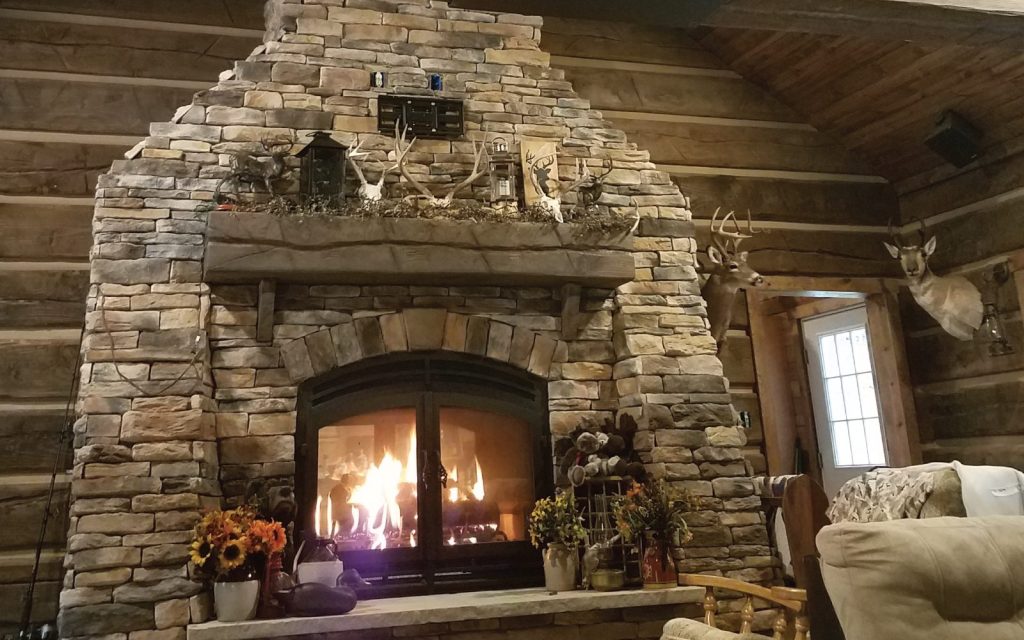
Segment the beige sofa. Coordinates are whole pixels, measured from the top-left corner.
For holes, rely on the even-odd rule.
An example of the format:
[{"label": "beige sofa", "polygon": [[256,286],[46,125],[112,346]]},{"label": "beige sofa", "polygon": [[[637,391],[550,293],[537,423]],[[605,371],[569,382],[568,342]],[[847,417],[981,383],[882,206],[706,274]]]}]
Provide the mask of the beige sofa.
[{"label": "beige sofa", "polygon": [[1001,516],[982,518],[940,518],[869,523],[843,523],[822,528],[817,537],[823,579],[847,640],[964,640],[1024,640],[1024,516]]}]

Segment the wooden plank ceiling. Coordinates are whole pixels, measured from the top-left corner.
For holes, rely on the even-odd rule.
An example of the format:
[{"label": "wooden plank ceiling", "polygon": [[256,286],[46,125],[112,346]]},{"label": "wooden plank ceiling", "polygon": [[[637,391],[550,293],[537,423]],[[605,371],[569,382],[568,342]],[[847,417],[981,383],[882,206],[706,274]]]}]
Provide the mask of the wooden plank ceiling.
[{"label": "wooden plank ceiling", "polygon": [[1024,39],[1005,39],[1000,46],[978,47],[934,42],[912,42],[853,35],[831,35],[712,27],[693,34],[703,45],[724,60],[732,69],[761,86],[800,113],[818,129],[836,135],[850,151],[867,159],[874,169],[894,183],[898,192],[905,193],[952,173],[952,167],[923,144],[943,110],[956,109],[984,132],[982,163],[1018,152],[1024,144]]}]

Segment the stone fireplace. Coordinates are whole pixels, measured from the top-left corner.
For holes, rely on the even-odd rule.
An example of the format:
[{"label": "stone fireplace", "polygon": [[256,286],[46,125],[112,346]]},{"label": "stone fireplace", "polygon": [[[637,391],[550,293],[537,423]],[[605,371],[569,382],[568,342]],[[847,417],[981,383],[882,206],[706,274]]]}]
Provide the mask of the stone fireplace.
[{"label": "stone fireplace", "polygon": [[[176,640],[210,616],[206,594],[187,574],[188,539],[203,509],[238,503],[251,479],[295,483],[301,507],[298,530],[339,533],[345,558],[391,594],[535,585],[538,556],[525,542],[524,522],[530,503],[554,484],[551,438],[628,415],[640,426],[635,442],[647,470],[703,497],[703,510],[690,515],[694,541],[675,552],[681,571],[715,571],[746,580],[769,580],[773,563],[759,507],[739,449],[744,442],[708,329],[695,268],[696,243],[687,200],[673,183],[577,94],[540,48],[540,18],[462,11],[433,0],[306,0],[272,3],[270,40],[166,123],[153,123],[150,136],[99,180],[96,209],[65,586],[61,599],[61,632],[64,638],[131,634],[132,640]],[[641,220],[633,233],[606,233],[551,223],[278,216],[211,210],[231,150],[254,150],[265,138],[285,138],[298,148],[312,131],[327,130],[347,144],[358,141],[383,163],[393,141],[378,131],[376,108],[379,95],[430,95],[430,75],[444,76],[443,98],[464,101],[466,135],[455,140],[420,140],[410,166],[422,183],[441,189],[471,174],[472,140],[486,133],[558,143],[562,176],[572,176],[578,161],[612,167],[597,205]],[[466,201],[487,201],[483,180],[463,194]],[[386,72],[387,87],[370,87],[371,72]],[[391,176],[386,187],[400,194],[407,185]]]}]

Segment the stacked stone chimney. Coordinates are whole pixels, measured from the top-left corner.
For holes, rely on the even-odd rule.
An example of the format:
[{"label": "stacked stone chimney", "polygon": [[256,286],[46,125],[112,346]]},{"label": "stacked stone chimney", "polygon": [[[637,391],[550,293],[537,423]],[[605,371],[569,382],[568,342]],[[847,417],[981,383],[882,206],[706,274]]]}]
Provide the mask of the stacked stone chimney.
[{"label": "stacked stone chimney", "polygon": [[[187,541],[203,509],[234,503],[251,477],[293,478],[296,386],[315,375],[376,354],[423,349],[458,351],[511,363],[548,379],[552,433],[567,433],[583,421],[634,415],[641,428],[637,441],[649,471],[703,497],[702,510],[689,516],[695,540],[675,553],[682,571],[710,571],[755,581],[770,578],[772,561],[761,513],[739,449],[744,442],[706,323],[695,265],[696,244],[687,201],[664,173],[572,89],[541,48],[539,17],[457,10],[435,0],[298,0],[272,4],[271,39],[165,123],[153,123],[149,137],[98,182],[82,380],[76,436],[67,572],[61,600],[61,636],[138,640],[184,640],[186,625],[209,618],[208,597],[187,572]],[[583,290],[581,328],[573,340],[562,336],[560,291],[541,287],[376,285],[368,281],[326,286],[293,282],[279,287],[272,343],[256,340],[257,283],[226,285],[204,283],[203,262],[213,191],[227,170],[228,153],[274,136],[299,144],[314,130],[329,130],[347,144],[361,138],[375,160],[385,160],[392,140],[377,133],[376,104],[380,92],[429,94],[429,74],[445,78],[444,96],[465,99],[467,138],[419,142],[411,166],[425,184],[446,185],[468,176],[472,163],[472,139],[482,131],[559,143],[564,175],[571,175],[577,157],[614,164],[600,203],[628,215],[634,202],[643,217],[635,235],[635,280],[614,290]],[[389,87],[370,88],[371,71],[387,72]],[[483,180],[473,193],[485,199]]]}]

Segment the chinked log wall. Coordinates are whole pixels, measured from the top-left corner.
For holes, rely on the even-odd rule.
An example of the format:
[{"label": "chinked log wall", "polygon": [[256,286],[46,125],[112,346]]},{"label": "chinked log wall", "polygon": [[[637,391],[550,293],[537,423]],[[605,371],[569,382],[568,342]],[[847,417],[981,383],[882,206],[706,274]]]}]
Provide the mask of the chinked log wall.
[{"label": "chinked log wall", "polygon": [[[259,3],[246,0],[159,2],[152,0],[85,2],[77,0],[0,0],[0,247],[0,464],[0,514],[9,532],[0,543],[0,602],[17,603],[24,592],[49,468],[74,366],[86,284],[93,188],[97,176],[145,133],[149,122],[163,120],[259,42],[263,23]],[[774,225],[770,233],[750,243],[755,267],[767,273],[874,274],[879,270],[878,230],[897,209],[893,190],[790,111],[734,73],[681,32],[618,24],[548,19],[543,44],[581,92],[653,156],[692,197],[695,216],[704,233],[715,206],[753,212]],[[749,338],[740,313],[723,360],[738,409],[754,413],[748,451],[756,469],[764,468],[759,452],[760,431]],[[55,610],[66,521],[58,519],[47,538],[36,619],[52,619]],[[0,608],[0,635],[16,625],[18,606]],[[53,512],[63,519],[66,505],[58,503]]]},{"label": "chinked log wall", "polygon": [[960,342],[945,334],[937,324],[905,295],[902,303],[908,351],[925,460],[959,460],[965,463],[1003,465],[1024,468],[1024,334],[1021,316],[1021,295],[1024,284],[1024,207],[1024,154],[1019,143],[1007,145],[1003,154],[988,153],[979,164],[962,171],[942,170],[899,184],[904,223],[919,219],[927,220],[929,232],[938,235],[938,249],[931,262],[936,273],[961,273],[979,285],[984,285],[984,273],[997,263],[1010,259],[1015,276],[1000,290],[998,300],[1004,324],[1016,354],[990,358],[983,343]]}]

